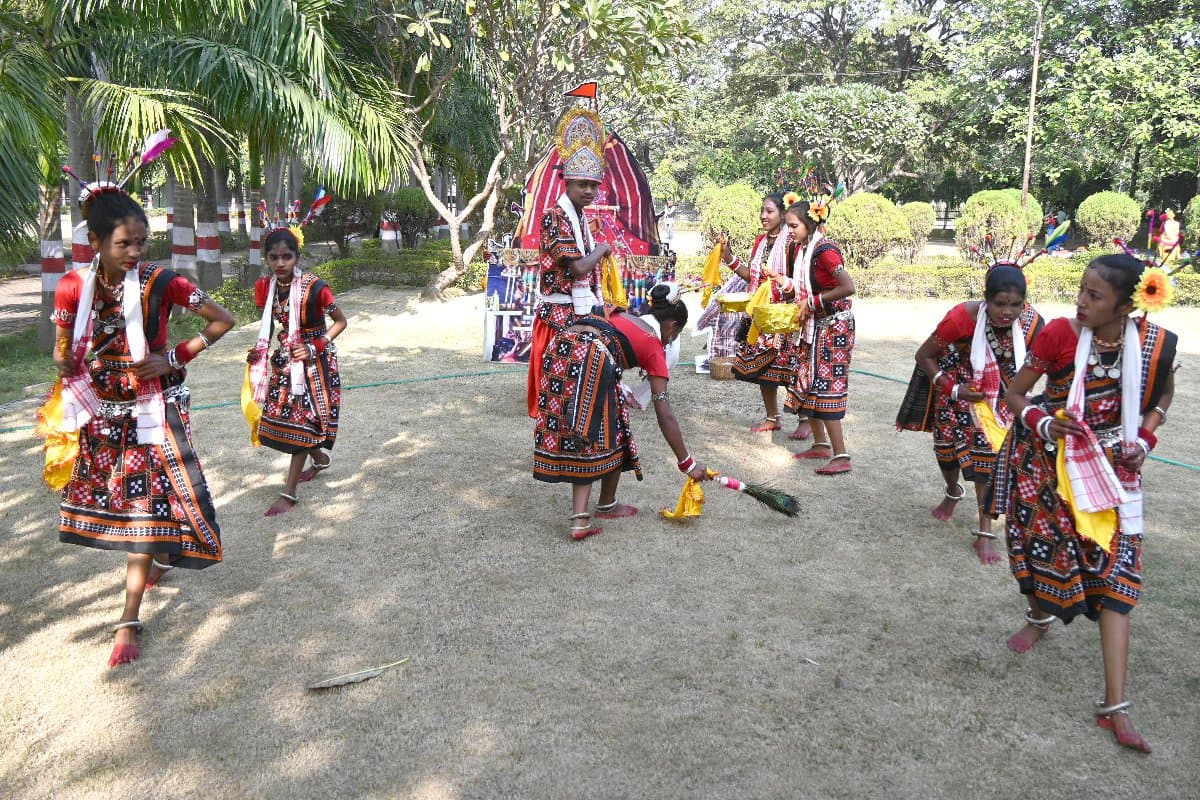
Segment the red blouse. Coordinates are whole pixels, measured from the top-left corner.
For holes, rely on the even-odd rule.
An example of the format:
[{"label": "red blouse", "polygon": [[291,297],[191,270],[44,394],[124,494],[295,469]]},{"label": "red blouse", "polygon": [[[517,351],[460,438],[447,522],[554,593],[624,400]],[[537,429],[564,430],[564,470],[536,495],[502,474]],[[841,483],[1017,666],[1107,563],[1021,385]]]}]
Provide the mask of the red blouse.
[{"label": "red blouse", "polygon": [[[173,306],[182,306],[194,311],[202,306],[206,296],[203,292],[184,277],[163,269],[164,274],[171,276],[166,285],[158,313],[157,335],[147,344],[152,351],[159,351],[168,344],[168,323]],[[73,328],[83,286],[84,270],[75,270],[64,275],[58,284],[55,293],[55,306],[52,319],[59,328]],[[156,266],[143,262],[139,267],[139,277],[144,280],[147,272]],[[101,295],[105,291],[97,285],[96,294]]]},{"label": "red blouse", "polygon": [[625,314],[613,314],[609,319],[612,325],[629,340],[639,367],[650,376],[669,378],[664,349],[661,339],[653,333],[645,330],[633,319]]},{"label": "red blouse", "polygon": [[938,341],[946,344],[973,337],[977,321],[972,315],[968,302],[964,302],[954,306],[937,326],[933,334]]},{"label": "red blouse", "polygon": [[[570,271],[568,264],[585,256],[577,245],[572,226],[565,212],[557,205],[546,210],[541,222],[539,271],[540,275],[539,290],[541,294],[569,294],[575,278]],[[593,290],[599,295],[599,270],[598,265],[589,277]],[[589,224],[585,215],[581,224]]]},{"label": "red blouse", "polygon": [[[254,293],[254,301],[257,308],[262,309],[267,301],[267,294],[269,287],[270,277],[260,277],[256,283]],[[318,295],[318,304],[321,309],[327,311],[336,303],[335,297],[328,285],[324,285],[321,289]]]}]

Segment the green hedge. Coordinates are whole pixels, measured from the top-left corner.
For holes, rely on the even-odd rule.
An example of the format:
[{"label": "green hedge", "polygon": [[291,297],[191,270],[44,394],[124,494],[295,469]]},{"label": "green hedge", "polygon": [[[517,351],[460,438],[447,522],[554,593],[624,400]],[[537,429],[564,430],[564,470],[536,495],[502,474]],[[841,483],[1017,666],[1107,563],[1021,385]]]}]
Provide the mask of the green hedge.
[{"label": "green hedge", "polygon": [[[1195,239],[1200,232],[1200,194],[1198,194],[1189,201],[1184,210],[1182,219],[1180,220],[1182,224],[1193,228],[1192,241],[1190,245],[1187,249],[1194,251],[1196,247]],[[1185,245],[1189,243],[1185,238]]]},{"label": "green hedge", "polygon": [[902,204],[898,207],[905,218],[909,230],[910,240],[902,245],[902,250],[909,262],[914,261],[917,254],[921,253],[929,239],[937,220],[936,213],[931,203],[917,201]]},{"label": "green hedge", "polygon": [[735,253],[748,251],[761,228],[759,217],[763,196],[747,183],[736,183],[726,186],[705,188],[698,194],[697,205],[701,219],[701,235],[704,243],[714,243],[722,232],[728,232],[731,247]]},{"label": "green hedge", "polygon": [[[909,265],[894,258],[885,258],[869,269],[850,269],[860,297],[937,297],[949,302],[982,298],[986,272],[983,268],[952,257],[943,256]],[[1032,303],[1071,303],[1077,296],[1081,277],[1086,265],[1097,255],[1112,251],[1102,250],[1078,253],[1069,259],[1040,259],[1026,268],[1029,290],[1028,297]],[[1200,273],[1186,271],[1175,275],[1175,305],[1195,307],[1200,306]]]}]

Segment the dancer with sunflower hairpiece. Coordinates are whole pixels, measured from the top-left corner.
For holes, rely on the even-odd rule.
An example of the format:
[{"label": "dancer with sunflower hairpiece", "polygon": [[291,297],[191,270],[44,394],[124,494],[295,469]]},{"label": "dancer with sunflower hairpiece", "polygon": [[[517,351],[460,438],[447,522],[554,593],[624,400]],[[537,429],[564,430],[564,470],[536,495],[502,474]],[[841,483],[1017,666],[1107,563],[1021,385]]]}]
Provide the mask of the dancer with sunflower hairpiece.
[{"label": "dancer with sunflower hairpiece", "polygon": [[[1156,311],[1170,297],[1165,274],[1126,254],[1095,258],[1082,275],[1075,318],[1058,318],[1047,324],[1031,346],[1024,366],[1010,383],[1005,400],[1023,424],[1011,426],[993,475],[993,513],[1006,513],[1010,568],[1027,600],[1026,625],[1008,639],[1008,647],[1019,654],[1031,650],[1057,619],[1066,624],[1081,615],[1098,622],[1106,693],[1095,709],[1098,726],[1113,732],[1121,746],[1149,753],[1152,748],[1132,725],[1126,693],[1130,616],[1140,597],[1143,524],[1141,467],[1157,442],[1155,431],[1164,423],[1173,395],[1173,363],[1178,337],[1145,318],[1131,319],[1133,310]],[[1043,395],[1032,399],[1027,395],[1044,374],[1046,381]]]}]

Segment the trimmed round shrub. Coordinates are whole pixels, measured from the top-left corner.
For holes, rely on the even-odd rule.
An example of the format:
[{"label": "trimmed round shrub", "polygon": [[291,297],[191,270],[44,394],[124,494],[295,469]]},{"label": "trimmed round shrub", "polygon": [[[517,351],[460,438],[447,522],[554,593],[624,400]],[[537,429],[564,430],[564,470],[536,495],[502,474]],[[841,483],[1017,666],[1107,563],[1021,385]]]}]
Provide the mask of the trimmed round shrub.
[{"label": "trimmed round shrub", "polygon": [[895,204],[881,194],[871,193],[857,193],[832,206],[830,215],[825,227],[827,235],[839,243],[848,265],[859,268],[865,268],[892,249],[908,244],[911,237],[905,216]]},{"label": "trimmed round shrub", "polygon": [[1080,204],[1076,213],[1076,221],[1086,242],[1090,244],[1099,244],[1111,242],[1115,237],[1129,241],[1137,233],[1141,219],[1141,207],[1134,199],[1126,195],[1110,191],[1102,191],[1088,197]]},{"label": "trimmed round shrub", "polygon": [[993,240],[992,248],[997,259],[1003,260],[1012,257],[1011,252],[1025,242],[1030,234],[1036,234],[1041,229],[1042,215],[1040,204],[1030,194],[1027,208],[1021,209],[1021,190],[1013,189],[979,191],[971,196],[964,205],[962,213],[956,222],[956,244],[963,257],[973,261],[972,246],[991,256],[985,238],[990,234]]},{"label": "trimmed round shrub", "polygon": [[[1031,234],[1036,234],[1042,231],[1045,217],[1042,207],[1034,195],[1030,192],[1024,212],[1026,227],[1025,237]],[[1022,194],[1020,189],[1001,189],[1015,199],[1016,203],[1020,207]],[[1022,236],[1018,244],[1025,240]]]},{"label": "trimmed round shrub", "polygon": [[759,214],[763,196],[749,184],[736,183],[731,185],[706,187],[698,195],[696,204],[700,214],[701,235],[709,246],[716,241],[723,231],[728,233],[731,248],[736,252],[743,252],[749,249],[760,230]]},{"label": "trimmed round shrub", "polygon": [[922,252],[936,223],[936,214],[931,203],[918,201],[901,204],[898,208],[904,216],[909,229],[910,241],[901,247],[910,263]]}]

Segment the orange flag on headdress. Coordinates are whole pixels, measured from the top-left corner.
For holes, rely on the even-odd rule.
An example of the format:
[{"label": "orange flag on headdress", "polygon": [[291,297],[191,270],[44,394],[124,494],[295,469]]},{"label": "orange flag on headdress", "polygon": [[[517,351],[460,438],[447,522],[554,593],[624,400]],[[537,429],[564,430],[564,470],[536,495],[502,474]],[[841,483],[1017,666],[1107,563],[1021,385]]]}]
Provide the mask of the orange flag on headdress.
[{"label": "orange flag on headdress", "polygon": [[581,83],[574,88],[564,93],[564,96],[596,99],[598,84],[594,81],[587,81]]}]

